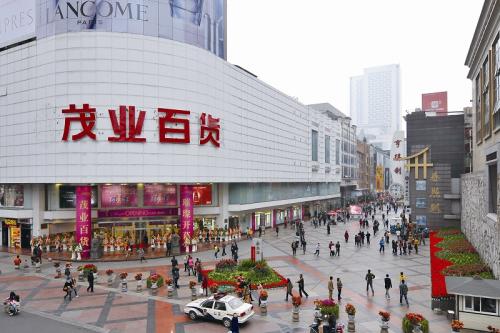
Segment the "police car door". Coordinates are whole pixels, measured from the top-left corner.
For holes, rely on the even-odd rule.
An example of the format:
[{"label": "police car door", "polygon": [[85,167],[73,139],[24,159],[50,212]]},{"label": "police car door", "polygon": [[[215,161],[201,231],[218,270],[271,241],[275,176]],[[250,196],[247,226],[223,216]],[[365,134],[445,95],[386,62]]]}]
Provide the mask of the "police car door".
[{"label": "police car door", "polygon": [[220,301],[216,301],[215,303],[214,310],[214,318],[218,320],[222,320],[224,317],[228,317],[226,315],[227,310],[226,309],[226,305],[225,303]]},{"label": "police car door", "polygon": [[202,311],[205,318],[210,319],[216,319],[214,315],[213,304],[214,306],[214,300],[207,300],[201,304]]}]

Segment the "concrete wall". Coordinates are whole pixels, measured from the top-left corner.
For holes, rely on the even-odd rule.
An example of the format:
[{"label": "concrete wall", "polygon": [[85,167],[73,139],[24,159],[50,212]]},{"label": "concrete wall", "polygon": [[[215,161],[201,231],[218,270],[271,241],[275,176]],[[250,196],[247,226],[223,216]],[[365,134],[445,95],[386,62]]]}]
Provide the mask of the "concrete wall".
[{"label": "concrete wall", "polygon": [[[7,94],[0,97],[0,183],[72,183],[219,182],[326,182],[339,181],[340,174],[325,171],[329,166],[324,163],[324,135],[329,133],[333,144],[336,138],[334,133],[340,132],[338,124],[211,53],[194,46],[164,39],[121,33],[81,32],[60,35],[25,44],[0,53],[0,91],[6,90]],[[109,109],[117,110],[120,105],[130,105],[147,112],[141,137],[148,139],[145,143],[123,142],[109,142],[108,137],[115,136],[108,113]],[[61,112],[73,103],[80,107],[85,103],[96,109],[96,142],[86,137],[77,142],[61,140],[66,116]],[[158,108],[190,110],[191,144],[159,143]],[[199,144],[200,113],[207,113],[221,119],[221,148]],[[311,128],[317,129],[319,134],[318,162],[311,162]],[[81,127],[73,122],[71,134],[76,134]],[[334,144],[330,148],[330,156],[335,157]]]},{"label": "concrete wall", "polygon": [[[461,228],[468,239],[474,246],[487,265],[491,267],[497,279],[500,278],[500,224],[496,214],[487,214],[488,210],[487,185],[487,178],[485,174],[476,173],[462,175],[461,179],[462,185],[462,193]],[[500,200],[496,204],[500,209]],[[500,183],[497,183],[498,189],[500,191]]]}]

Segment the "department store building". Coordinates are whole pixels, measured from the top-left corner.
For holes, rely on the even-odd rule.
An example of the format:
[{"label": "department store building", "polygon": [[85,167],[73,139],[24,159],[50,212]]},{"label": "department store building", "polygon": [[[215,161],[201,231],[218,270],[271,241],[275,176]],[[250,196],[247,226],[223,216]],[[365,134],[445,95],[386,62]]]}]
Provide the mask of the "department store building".
[{"label": "department store building", "polygon": [[340,203],[339,119],[326,113],[304,105],[260,80],[256,76],[226,61],[226,3],[222,0],[78,1],[34,0],[22,1],[0,0],[0,75],[0,221],[2,225],[2,245],[29,248],[32,237],[76,232],[77,238],[103,233],[119,237],[127,236],[137,240],[170,231],[174,225],[192,236],[196,230],[220,228],[242,229],[275,226],[296,219],[306,219],[318,212],[338,207]]}]

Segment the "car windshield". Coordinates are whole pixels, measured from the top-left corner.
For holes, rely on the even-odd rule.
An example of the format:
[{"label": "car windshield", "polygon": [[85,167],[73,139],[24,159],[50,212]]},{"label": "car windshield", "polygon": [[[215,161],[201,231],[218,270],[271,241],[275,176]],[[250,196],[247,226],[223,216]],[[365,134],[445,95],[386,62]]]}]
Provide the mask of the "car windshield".
[{"label": "car windshield", "polygon": [[228,302],[229,306],[233,309],[237,309],[238,308],[244,304],[241,299],[237,298],[235,298]]}]

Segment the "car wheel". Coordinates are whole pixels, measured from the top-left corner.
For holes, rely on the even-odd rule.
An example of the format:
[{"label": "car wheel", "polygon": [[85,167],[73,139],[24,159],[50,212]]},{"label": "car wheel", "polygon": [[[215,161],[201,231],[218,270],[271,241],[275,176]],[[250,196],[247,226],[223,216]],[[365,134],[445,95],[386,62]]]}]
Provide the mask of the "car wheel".
[{"label": "car wheel", "polygon": [[226,328],[230,328],[231,324],[231,319],[227,318],[224,318],[223,320],[223,324]]},{"label": "car wheel", "polygon": [[189,314],[190,319],[195,320],[197,319],[197,315],[194,311],[190,311]]}]

